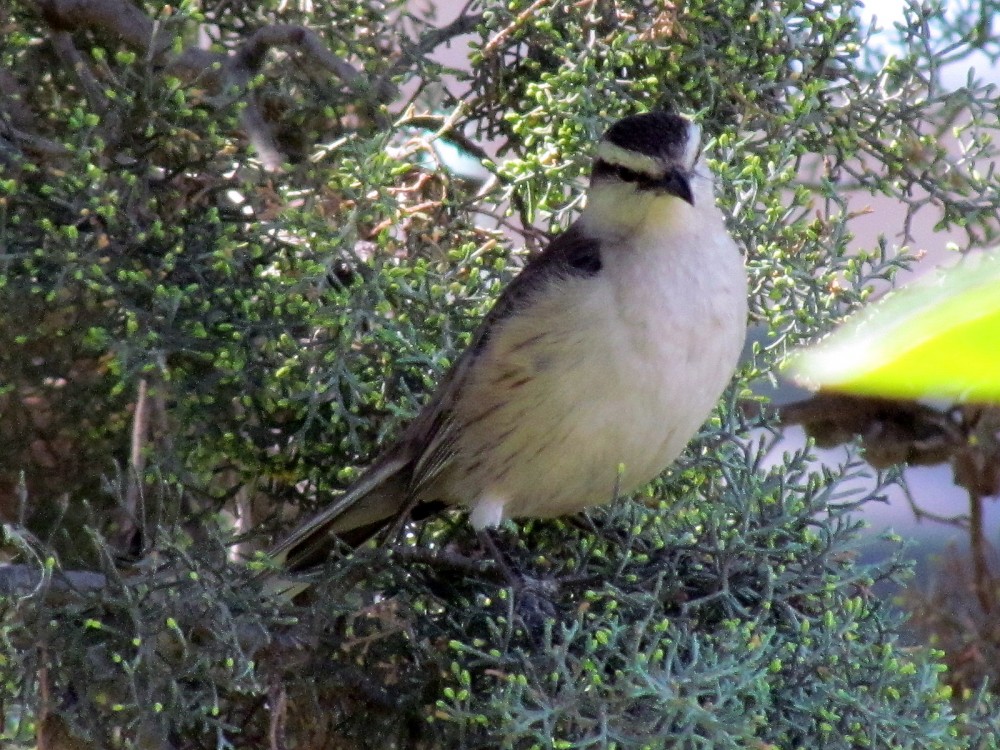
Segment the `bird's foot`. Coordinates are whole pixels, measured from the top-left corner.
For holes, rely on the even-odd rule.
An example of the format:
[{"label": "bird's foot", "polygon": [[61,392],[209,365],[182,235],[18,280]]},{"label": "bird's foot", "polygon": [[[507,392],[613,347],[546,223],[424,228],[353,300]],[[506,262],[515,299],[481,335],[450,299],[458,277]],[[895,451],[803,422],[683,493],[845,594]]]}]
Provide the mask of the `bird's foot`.
[{"label": "bird's foot", "polygon": [[477,532],[481,544],[492,558],[499,572],[509,587],[514,598],[514,608],[527,629],[537,637],[541,637],[546,621],[554,621],[557,613],[554,601],[558,591],[558,582],[550,578],[539,578],[527,575],[516,570],[487,529]]}]

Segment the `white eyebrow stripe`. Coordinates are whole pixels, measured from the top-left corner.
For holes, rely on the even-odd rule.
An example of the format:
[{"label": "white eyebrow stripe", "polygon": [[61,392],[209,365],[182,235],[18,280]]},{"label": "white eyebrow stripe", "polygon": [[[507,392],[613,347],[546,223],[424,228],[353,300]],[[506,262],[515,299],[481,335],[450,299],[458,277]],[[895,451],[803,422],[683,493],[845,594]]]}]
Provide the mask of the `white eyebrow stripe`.
[{"label": "white eyebrow stripe", "polygon": [[693,167],[696,163],[698,159],[701,146],[701,137],[702,131],[701,126],[693,122],[689,121],[688,125],[687,142],[684,157],[684,164]]},{"label": "white eyebrow stripe", "polygon": [[639,173],[653,177],[662,177],[664,170],[663,166],[656,158],[625,149],[607,141],[602,141],[597,148],[596,157],[610,164],[623,167]]}]

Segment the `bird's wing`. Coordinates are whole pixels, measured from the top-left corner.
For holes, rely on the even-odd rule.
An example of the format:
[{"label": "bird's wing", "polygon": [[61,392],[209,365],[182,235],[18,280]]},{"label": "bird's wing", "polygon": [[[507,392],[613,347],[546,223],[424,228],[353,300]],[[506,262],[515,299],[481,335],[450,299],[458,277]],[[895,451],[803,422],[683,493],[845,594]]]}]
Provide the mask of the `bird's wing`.
[{"label": "bird's wing", "polygon": [[319,552],[330,544],[329,531],[336,528],[339,533],[385,520],[400,512],[449,465],[456,452],[462,426],[457,422],[455,406],[461,398],[470,373],[482,359],[493,336],[506,319],[529,306],[534,295],[555,278],[578,275],[594,275],[602,268],[598,241],[586,236],[576,224],[555,238],[543,252],[531,260],[502,293],[475,333],[469,346],[446,375],[435,394],[405,431],[346,492],[322,511],[301,525],[268,552],[272,559],[289,567],[313,560]]},{"label": "bird's wing", "polygon": [[455,418],[455,405],[461,398],[470,373],[482,359],[491,341],[507,319],[528,307],[537,293],[556,278],[581,275],[588,276],[598,273],[602,266],[599,241],[586,235],[577,223],[553,239],[543,252],[531,260],[504,290],[473,336],[470,344],[449,372],[436,394],[404,434],[404,440],[412,448],[408,452],[416,457],[412,477],[413,494],[417,494],[446,468],[455,454],[462,427]]}]

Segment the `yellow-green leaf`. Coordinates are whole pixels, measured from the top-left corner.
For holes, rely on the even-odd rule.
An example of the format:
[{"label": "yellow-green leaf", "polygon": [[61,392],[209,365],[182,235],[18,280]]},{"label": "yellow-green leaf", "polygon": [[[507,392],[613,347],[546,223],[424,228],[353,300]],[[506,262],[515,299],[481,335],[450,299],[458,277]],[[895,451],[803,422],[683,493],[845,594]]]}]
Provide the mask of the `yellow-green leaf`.
[{"label": "yellow-green leaf", "polygon": [[1000,252],[993,252],[969,258],[957,266],[889,294],[876,304],[848,320],[843,326],[815,346],[792,354],[787,364],[788,373],[803,385],[863,394],[907,398],[935,397],[958,401],[1000,402]]}]

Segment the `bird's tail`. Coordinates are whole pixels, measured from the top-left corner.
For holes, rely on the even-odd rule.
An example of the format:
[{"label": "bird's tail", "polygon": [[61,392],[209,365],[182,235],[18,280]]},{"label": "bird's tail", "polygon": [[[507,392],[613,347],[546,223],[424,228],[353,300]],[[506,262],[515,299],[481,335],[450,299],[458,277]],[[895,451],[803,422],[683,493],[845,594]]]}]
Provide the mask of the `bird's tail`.
[{"label": "bird's tail", "polygon": [[321,562],[339,538],[356,545],[365,541],[405,509],[409,499],[408,484],[403,469],[408,463],[405,459],[377,463],[342,495],[321,511],[303,523],[269,550],[268,556],[287,570],[299,570]]}]

